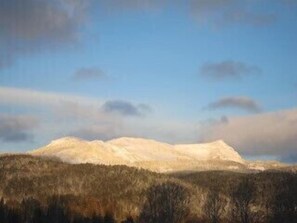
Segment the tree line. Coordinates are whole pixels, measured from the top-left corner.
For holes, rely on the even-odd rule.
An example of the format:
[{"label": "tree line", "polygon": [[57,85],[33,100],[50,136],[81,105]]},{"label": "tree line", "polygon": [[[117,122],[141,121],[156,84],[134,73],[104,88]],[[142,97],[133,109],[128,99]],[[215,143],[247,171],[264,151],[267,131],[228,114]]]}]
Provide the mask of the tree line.
[{"label": "tree line", "polygon": [[191,193],[187,186],[179,183],[169,181],[151,186],[147,191],[144,204],[137,217],[129,215],[123,220],[116,219],[113,209],[106,209],[104,213],[101,212],[88,216],[78,213],[71,213],[68,208],[59,196],[55,196],[50,198],[47,205],[41,204],[38,200],[31,198],[24,199],[18,204],[5,202],[2,198],[0,202],[0,223],[114,223],[118,222],[125,223],[196,223],[204,222],[215,223],[225,222],[240,223],[258,223],[262,222],[273,223],[281,222],[286,223],[292,223],[296,222],[297,216],[297,198],[296,177],[287,178],[281,183],[282,185],[274,195],[274,199],[269,201],[265,215],[259,215],[257,207],[254,203],[255,199],[255,183],[248,178],[243,178],[238,185],[231,190],[230,195],[226,196],[211,187],[202,206],[203,216],[196,216],[191,209]]},{"label": "tree line", "polygon": [[[104,214],[99,213],[95,213],[91,216],[84,216],[78,213],[70,213],[68,209],[64,204],[62,200],[59,196],[55,196],[50,198],[49,204],[45,207],[37,200],[32,198],[28,198],[23,200],[20,204],[6,204],[2,198],[0,204],[0,223],[116,223],[114,214],[112,210],[106,210]],[[134,223],[132,216],[128,216],[125,220],[121,221],[121,223]]]}]

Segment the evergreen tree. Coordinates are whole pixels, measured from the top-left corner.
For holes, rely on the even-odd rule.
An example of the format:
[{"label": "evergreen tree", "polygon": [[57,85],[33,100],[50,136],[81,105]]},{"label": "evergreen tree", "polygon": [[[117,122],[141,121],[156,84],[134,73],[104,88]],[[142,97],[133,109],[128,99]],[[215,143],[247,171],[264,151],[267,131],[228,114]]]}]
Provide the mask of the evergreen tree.
[{"label": "evergreen tree", "polygon": [[288,223],[296,223],[297,221],[297,180],[296,176],[292,175],[288,176],[286,176],[279,184],[277,188],[277,192],[275,196],[275,200],[272,206],[272,216],[273,214],[271,221],[273,223],[283,222]]},{"label": "evergreen tree", "polygon": [[92,223],[104,223],[104,220],[102,216],[100,215],[93,215],[92,219]]},{"label": "evergreen tree", "polygon": [[0,222],[2,223],[3,221],[3,223],[7,222],[6,215],[7,211],[6,210],[6,206],[4,202],[3,197],[0,201]]},{"label": "evergreen tree", "polygon": [[40,206],[38,207],[34,210],[33,218],[32,219],[32,223],[46,223],[45,218],[46,217],[43,211]]},{"label": "evergreen tree", "polygon": [[9,209],[8,212],[7,223],[22,223],[21,215],[19,211],[20,210],[14,209]]},{"label": "evergreen tree", "polygon": [[134,223],[134,220],[132,216],[129,216],[125,219],[127,220],[122,221],[122,223]]},{"label": "evergreen tree", "polygon": [[117,221],[115,221],[113,213],[111,211],[107,211],[105,214],[104,219],[104,223],[114,223]]},{"label": "evergreen tree", "polygon": [[65,213],[64,207],[62,205],[59,198],[53,198],[49,205],[46,218],[48,223],[67,223],[69,222]]},{"label": "evergreen tree", "polygon": [[35,210],[40,207],[40,203],[36,200],[32,198],[22,199],[21,206],[23,211],[22,215],[23,223],[31,223],[33,221],[33,217],[35,213]]}]

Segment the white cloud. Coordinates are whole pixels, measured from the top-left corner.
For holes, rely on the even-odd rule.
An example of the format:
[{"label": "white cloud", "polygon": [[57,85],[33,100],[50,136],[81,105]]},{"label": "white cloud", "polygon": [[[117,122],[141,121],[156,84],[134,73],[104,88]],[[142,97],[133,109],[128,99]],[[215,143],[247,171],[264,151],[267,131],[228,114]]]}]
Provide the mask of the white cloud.
[{"label": "white cloud", "polygon": [[275,112],[265,113],[247,116],[226,118],[222,121],[213,122],[201,126],[200,132],[200,136],[203,141],[222,139],[240,151],[241,153],[249,155],[269,155],[284,156],[290,154],[297,154],[297,108],[294,109]]},{"label": "white cloud", "polygon": [[[107,100],[98,100],[90,98],[71,95],[37,91],[26,89],[8,88],[0,87],[0,107],[19,108],[20,113],[25,107],[26,114],[21,117],[33,117],[38,121],[38,125],[21,127],[20,131],[16,131],[16,139],[29,139],[34,133],[36,142],[41,138],[52,139],[68,135],[75,135],[79,137],[90,139],[108,139],[121,136],[144,137],[172,143],[192,143],[200,141],[210,141],[222,139],[243,154],[255,156],[260,155],[266,155],[277,156],[281,158],[297,153],[297,108],[283,111],[236,117],[225,117],[221,120],[206,123],[199,126],[194,122],[184,122],[168,116],[168,114],[161,115],[157,111],[145,117],[133,116],[128,117],[114,112],[108,113],[101,108]],[[21,123],[27,123],[23,118]]]},{"label": "white cloud", "polygon": [[62,94],[50,92],[46,92],[28,89],[15,88],[7,87],[0,87],[0,104],[15,105],[25,106],[27,105],[36,107],[47,106],[52,106],[56,107],[66,102],[77,102],[85,104],[94,104],[98,103],[96,100],[88,98],[73,95],[67,94]]},{"label": "white cloud", "polygon": [[[35,131],[37,140],[41,136],[44,138],[56,138],[68,135],[73,135],[88,139],[108,139],[121,136],[144,137],[173,143],[182,142],[194,142],[196,138],[197,132],[196,125],[192,123],[186,123],[169,117],[167,113],[165,117],[157,113],[151,111],[151,106],[138,102],[133,102],[125,101],[124,105],[128,104],[140,112],[145,112],[146,116],[132,115],[127,116],[126,112],[114,112],[113,108],[110,112],[103,106],[111,100],[98,100],[93,98],[83,97],[73,95],[39,91],[28,89],[11,88],[5,87],[0,87],[0,105],[12,108],[25,109],[27,113],[39,117],[40,121],[40,131]],[[47,134],[47,137],[43,137],[43,134]]]}]

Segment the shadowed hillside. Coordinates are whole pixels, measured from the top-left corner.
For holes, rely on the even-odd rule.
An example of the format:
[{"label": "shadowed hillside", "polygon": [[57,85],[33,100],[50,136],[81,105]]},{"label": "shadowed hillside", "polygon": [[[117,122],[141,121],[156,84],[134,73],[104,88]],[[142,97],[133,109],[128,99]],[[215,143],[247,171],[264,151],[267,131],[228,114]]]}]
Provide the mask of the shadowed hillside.
[{"label": "shadowed hillside", "polygon": [[84,198],[91,198],[96,200],[106,208],[112,206],[120,216],[130,213],[138,213],[140,208],[144,201],[146,190],[152,185],[166,181],[180,181],[168,176],[125,166],[111,166],[87,164],[76,164],[78,165],[67,164],[57,160],[44,158],[33,157],[29,155],[11,155],[0,157],[0,177],[1,181],[0,190],[0,197],[6,199],[20,201],[24,198],[32,197],[46,203],[48,197],[55,195],[68,195]]},{"label": "shadowed hillside", "polygon": [[[155,173],[145,170],[124,166],[110,166],[87,164],[68,164],[55,159],[35,157],[28,155],[6,155],[0,157],[0,195],[3,199],[4,210],[12,210],[18,213],[28,213],[23,204],[29,200],[30,205],[38,203],[38,210],[45,216],[50,215],[49,211],[52,203],[61,206],[63,213],[69,217],[69,222],[74,222],[74,216],[80,216],[87,219],[91,219],[95,216],[103,216],[111,212],[116,220],[123,220],[128,216],[133,216],[134,221],[159,223],[203,222],[277,222],[285,217],[290,219],[282,222],[294,222],[296,216],[297,198],[297,177],[295,173],[277,172],[243,173],[216,171],[212,171],[188,173],[177,173],[169,175]],[[166,209],[171,210],[172,215],[168,215]],[[165,208],[165,212],[155,211]],[[180,213],[177,217],[174,213]]]},{"label": "shadowed hillside", "polygon": [[[217,193],[228,198],[232,201],[236,195],[236,190],[242,186],[241,194],[247,193],[249,189],[252,189],[250,202],[251,214],[253,219],[247,222],[296,222],[297,212],[297,174],[293,172],[267,171],[256,173],[244,173],[220,171],[208,171],[206,172],[184,173],[176,173],[171,175],[177,178],[207,190],[209,194]],[[282,215],[282,220],[274,221],[277,214]],[[284,216],[290,216],[292,215],[296,216],[290,220],[285,220]],[[228,213],[233,210],[227,210]],[[282,213],[287,211],[291,213]],[[227,201],[225,205],[229,204]]]},{"label": "shadowed hillside", "polygon": [[129,198],[129,202],[138,203],[138,199],[141,195],[142,191],[150,185],[156,182],[168,179],[167,176],[158,174],[144,170],[122,166],[112,166],[85,164],[71,165],[54,159],[33,157],[29,155],[12,155],[8,156],[4,156],[0,158],[1,196],[13,199],[20,199],[26,196],[31,196],[41,198],[48,195],[57,194],[89,195],[111,200]]}]

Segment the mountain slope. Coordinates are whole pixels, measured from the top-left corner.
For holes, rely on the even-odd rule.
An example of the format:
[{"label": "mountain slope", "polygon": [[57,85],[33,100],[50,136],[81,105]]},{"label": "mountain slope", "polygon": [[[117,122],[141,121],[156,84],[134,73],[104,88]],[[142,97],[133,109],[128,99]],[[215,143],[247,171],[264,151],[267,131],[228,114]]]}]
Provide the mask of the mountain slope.
[{"label": "mountain slope", "polygon": [[244,161],[238,153],[231,147],[227,145],[224,141],[220,140],[210,143],[198,144],[194,144],[178,145],[174,146],[175,150],[176,150],[182,153],[186,154],[191,157],[198,160],[214,160],[231,161],[244,164]]},{"label": "mountain slope", "polygon": [[73,163],[87,163],[111,165],[124,165],[146,169],[159,172],[184,171],[198,170],[221,169],[246,169],[246,163],[235,150],[222,141],[216,141],[211,143],[199,144],[172,145],[152,140],[139,138],[127,138],[127,137],[110,140],[105,142],[97,140],[93,141],[88,141],[72,137],[67,137],[62,139],[54,140],[48,145],[39,149],[30,152],[28,153],[37,156],[45,156],[56,157],[66,162]]}]

